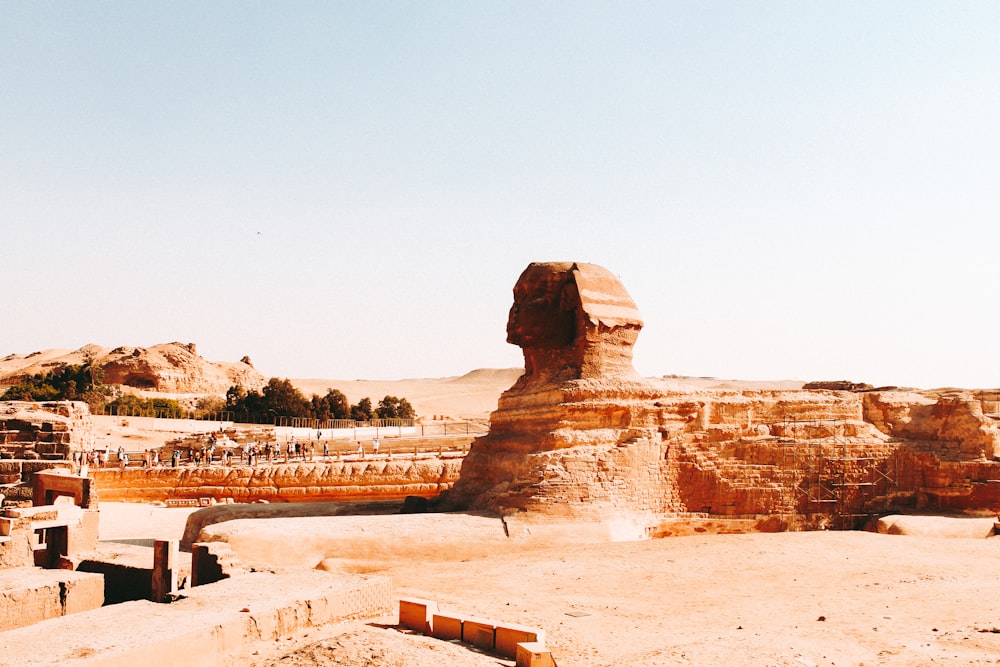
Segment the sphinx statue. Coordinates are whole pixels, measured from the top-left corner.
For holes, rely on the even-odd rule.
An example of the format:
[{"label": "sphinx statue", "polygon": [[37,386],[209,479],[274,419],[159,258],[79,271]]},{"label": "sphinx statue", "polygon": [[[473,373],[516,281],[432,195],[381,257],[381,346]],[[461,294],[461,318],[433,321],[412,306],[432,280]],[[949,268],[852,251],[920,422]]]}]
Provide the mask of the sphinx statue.
[{"label": "sphinx statue", "polygon": [[654,465],[659,457],[658,423],[650,409],[659,389],[637,375],[632,365],[632,350],[643,323],[637,307],[620,281],[609,271],[593,264],[554,262],[530,264],[521,274],[513,290],[514,300],[508,317],[507,341],[522,347],[525,369],[523,375],[499,398],[497,410],[492,414],[490,433],[474,443],[462,467],[460,479],[444,499],[445,508],[491,510],[504,514],[543,506],[560,508],[560,512],[593,514],[601,505],[618,506],[625,500],[610,492],[619,482],[607,486],[589,469],[568,476],[561,463],[578,456],[594,458],[626,444],[643,450]]},{"label": "sphinx statue", "polygon": [[877,512],[929,507],[952,510],[979,510],[1000,508],[1000,485],[987,483],[1000,475],[1000,392],[968,391],[877,390],[860,383],[812,383],[809,388],[697,382],[690,378],[641,378],[632,367],[632,351],[643,323],[633,299],[612,272],[589,263],[530,263],[517,280],[507,324],[507,340],[524,351],[524,373],[499,399],[488,434],[474,441],[456,484],[436,501],[438,509],[487,511],[504,517],[505,525],[562,521],[574,536],[586,525],[597,526],[611,539],[631,539],[686,530],[736,531],[852,527]]}]

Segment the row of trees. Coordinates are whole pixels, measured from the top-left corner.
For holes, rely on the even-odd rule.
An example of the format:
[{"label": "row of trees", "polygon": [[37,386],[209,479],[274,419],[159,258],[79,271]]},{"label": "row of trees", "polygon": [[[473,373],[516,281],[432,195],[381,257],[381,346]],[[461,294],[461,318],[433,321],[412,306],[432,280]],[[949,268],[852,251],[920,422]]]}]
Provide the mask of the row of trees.
[{"label": "row of trees", "polygon": [[104,385],[102,369],[89,363],[78,365],[69,364],[45,373],[38,373],[23,379],[17,384],[10,387],[1,395],[4,400],[46,401],[55,400],[79,400],[89,403],[92,408],[96,406],[103,407],[111,393],[110,388]]},{"label": "row of trees", "polygon": [[[312,418],[323,421],[334,419],[351,419],[357,421],[367,421],[373,419],[413,419],[416,413],[407,399],[386,395],[376,406],[367,396],[352,406],[341,391],[329,388],[325,396],[314,395],[308,399],[286,379],[271,378],[261,391],[248,391],[241,386],[233,386],[227,391],[225,400],[211,397],[199,399],[193,412],[197,415],[228,411],[233,412],[236,418],[251,421],[269,420],[275,417]],[[87,402],[94,413],[102,413],[107,409],[125,408],[143,412],[153,412],[162,416],[180,416],[192,413],[175,400],[162,398],[142,398],[128,394],[113,398],[111,388],[103,384],[103,375],[99,367],[86,363],[81,365],[65,365],[47,373],[40,373],[26,378],[3,393],[2,400],[50,401],[55,400],[79,400]]]},{"label": "row of trees", "polygon": [[308,399],[286,379],[271,378],[259,393],[254,390],[248,391],[240,385],[234,385],[227,391],[225,409],[235,413],[238,419],[242,414],[248,418],[252,416],[274,416],[312,418],[323,421],[334,419],[349,419],[357,421],[367,421],[374,418],[385,419],[411,419],[415,417],[415,411],[407,399],[386,395],[374,408],[370,398],[364,397],[356,404],[352,405],[341,391],[329,387],[324,397],[314,394]]}]

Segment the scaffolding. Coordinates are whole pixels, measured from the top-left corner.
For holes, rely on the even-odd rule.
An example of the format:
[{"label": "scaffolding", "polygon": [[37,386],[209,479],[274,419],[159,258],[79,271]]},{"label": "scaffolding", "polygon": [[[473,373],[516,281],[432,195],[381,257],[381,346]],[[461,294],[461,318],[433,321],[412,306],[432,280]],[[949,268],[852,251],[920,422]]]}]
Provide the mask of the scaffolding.
[{"label": "scaffolding", "polygon": [[[898,486],[899,452],[893,452],[891,456],[871,456],[869,443],[851,441],[845,434],[846,419],[831,419],[785,420],[776,423],[782,427],[783,468],[798,477],[785,487],[784,506],[796,508],[800,514],[827,515],[830,529],[854,529],[861,522],[887,510],[892,496]],[[808,437],[819,433],[822,437]]]}]

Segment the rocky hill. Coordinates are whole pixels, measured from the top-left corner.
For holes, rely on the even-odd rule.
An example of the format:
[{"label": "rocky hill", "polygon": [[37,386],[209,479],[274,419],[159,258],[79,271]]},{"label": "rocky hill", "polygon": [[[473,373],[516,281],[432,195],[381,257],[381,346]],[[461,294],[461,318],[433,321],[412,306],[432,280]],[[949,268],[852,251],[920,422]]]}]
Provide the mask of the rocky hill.
[{"label": "rocky hill", "polygon": [[250,389],[259,389],[266,384],[266,378],[254,369],[247,358],[238,362],[219,362],[209,361],[198,355],[195,344],[173,342],[145,348],[124,346],[111,349],[91,344],[74,351],[49,350],[23,355],[12,354],[0,359],[0,385],[12,385],[33,374],[50,372],[61,366],[91,362],[103,371],[104,383],[169,394],[223,395],[235,383]]}]

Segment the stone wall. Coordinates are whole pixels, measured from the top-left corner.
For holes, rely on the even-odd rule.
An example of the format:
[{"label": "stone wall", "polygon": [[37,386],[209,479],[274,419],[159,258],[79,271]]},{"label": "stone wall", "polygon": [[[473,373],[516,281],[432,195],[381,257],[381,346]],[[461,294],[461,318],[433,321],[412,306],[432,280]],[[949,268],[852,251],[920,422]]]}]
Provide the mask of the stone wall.
[{"label": "stone wall", "polygon": [[73,471],[73,464],[68,461],[54,461],[31,459],[27,460],[13,459],[0,459],[0,493],[9,501],[31,501],[34,497],[34,479],[36,474],[42,471],[55,469]]},{"label": "stone wall", "polygon": [[93,444],[93,428],[89,408],[86,403],[71,401],[39,402],[9,401],[0,403],[0,458],[68,458],[71,452],[80,450]]},{"label": "stone wall", "polygon": [[420,459],[396,458],[391,460],[337,461],[230,467],[214,466],[209,467],[101,469],[90,470],[102,501],[164,501],[170,499],[233,498],[238,502],[252,502],[262,500],[282,502],[388,500],[401,500],[409,495],[432,498],[452,486],[457,479],[461,464],[461,459],[439,458]]}]

